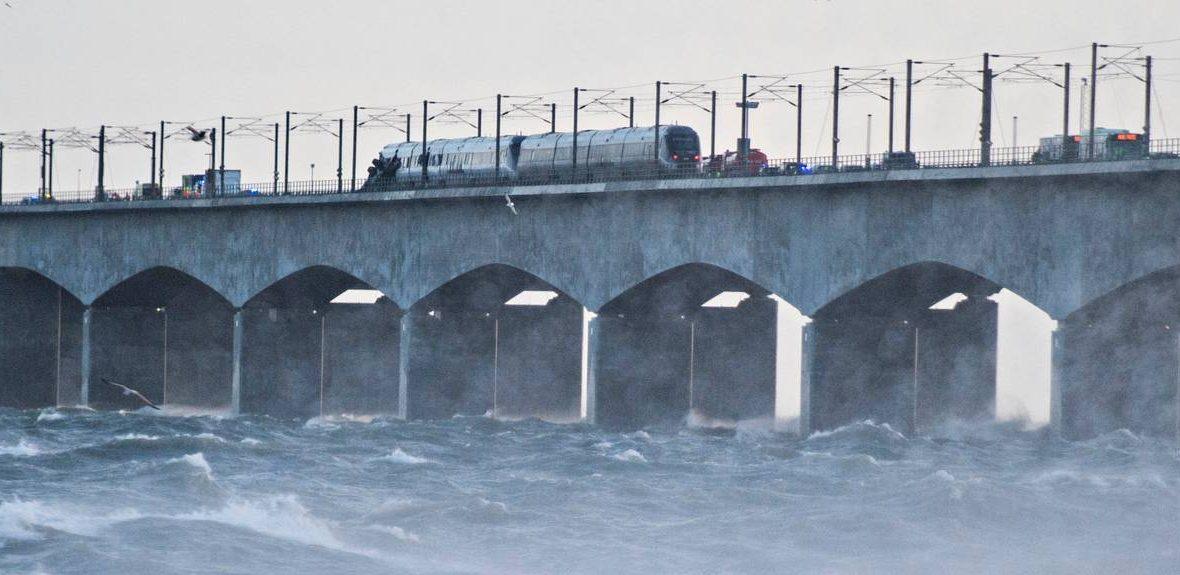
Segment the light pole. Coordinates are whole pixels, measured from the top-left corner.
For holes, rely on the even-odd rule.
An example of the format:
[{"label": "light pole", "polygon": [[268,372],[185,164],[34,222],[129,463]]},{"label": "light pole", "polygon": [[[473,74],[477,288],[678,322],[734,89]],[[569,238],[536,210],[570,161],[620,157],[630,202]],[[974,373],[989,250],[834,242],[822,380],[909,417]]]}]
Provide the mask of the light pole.
[{"label": "light pole", "polygon": [[870,165],[870,161],[869,157],[871,153],[872,123],[873,116],[870,112],[867,116],[866,135],[865,158],[866,169]]}]

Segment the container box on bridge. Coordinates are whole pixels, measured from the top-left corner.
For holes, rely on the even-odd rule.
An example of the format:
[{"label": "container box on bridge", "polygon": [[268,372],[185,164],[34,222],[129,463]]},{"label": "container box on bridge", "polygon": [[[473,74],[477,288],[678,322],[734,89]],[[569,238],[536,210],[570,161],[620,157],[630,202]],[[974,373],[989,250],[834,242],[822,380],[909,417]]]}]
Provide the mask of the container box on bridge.
[{"label": "container box on bridge", "polygon": [[[1109,160],[1143,158],[1147,157],[1147,144],[1144,136],[1125,129],[1096,128],[1094,136],[1094,158]],[[1039,148],[1033,158],[1033,162],[1062,162],[1075,161],[1089,155],[1089,132],[1085,131],[1080,135],[1067,136],[1059,135],[1041,138]]]},{"label": "container box on bridge", "polygon": [[185,197],[237,194],[241,189],[241,170],[221,170],[211,169],[202,174],[182,175],[182,185],[180,189],[173,191],[174,195]]}]

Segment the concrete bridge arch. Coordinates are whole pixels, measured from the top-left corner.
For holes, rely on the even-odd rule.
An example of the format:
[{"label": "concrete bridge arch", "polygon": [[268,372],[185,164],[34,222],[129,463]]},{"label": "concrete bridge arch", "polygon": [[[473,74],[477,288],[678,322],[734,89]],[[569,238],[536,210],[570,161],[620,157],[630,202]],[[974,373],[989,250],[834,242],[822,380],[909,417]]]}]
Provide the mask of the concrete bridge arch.
[{"label": "concrete bridge arch", "polygon": [[83,319],[88,337],[84,341],[84,395],[87,404],[101,407],[131,409],[142,407],[138,400],[123,394],[121,390],[105,382],[110,381],[130,386],[158,404],[210,409],[227,408],[231,402],[232,322],[234,307],[222,294],[201,280],[179,269],[168,266],[154,266],[139,271],[113,285],[95,298],[86,309]]},{"label": "concrete bridge arch", "polygon": [[578,300],[543,279],[516,266],[494,263],[475,267],[444,282],[414,302],[402,319],[402,398],[407,409],[402,413],[408,418],[443,418],[459,415],[487,415],[500,418],[532,417],[561,422],[576,421],[582,417],[584,379],[582,367],[585,309]]}]

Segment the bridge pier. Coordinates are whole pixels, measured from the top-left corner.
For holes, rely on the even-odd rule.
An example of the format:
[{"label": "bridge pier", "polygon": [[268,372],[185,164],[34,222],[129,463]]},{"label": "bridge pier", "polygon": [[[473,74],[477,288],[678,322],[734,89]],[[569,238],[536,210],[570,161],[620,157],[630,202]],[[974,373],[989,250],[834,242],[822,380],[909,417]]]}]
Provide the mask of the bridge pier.
[{"label": "bridge pier", "polygon": [[244,339],[244,309],[235,307],[233,318],[232,353],[231,407],[231,411],[235,416],[241,413],[242,366]]},{"label": "bridge pier", "polygon": [[399,321],[398,384],[397,407],[397,417],[403,420],[408,419],[409,380],[410,376],[414,337],[415,337],[413,310],[411,309],[403,313]]},{"label": "bridge pier", "polygon": [[596,314],[586,311],[583,320],[583,330],[585,342],[583,352],[583,363],[585,371],[583,384],[584,388],[581,400],[583,422],[591,424],[597,424],[598,371],[600,363],[601,335],[602,331],[601,322]]},{"label": "bridge pier", "polygon": [[[889,424],[908,434],[923,433],[954,421],[989,421],[995,417],[998,305],[988,297],[992,289],[974,290],[952,309],[929,309],[938,296],[920,297],[906,306],[904,294],[890,295],[891,287],[882,301],[904,302],[892,311],[878,308],[879,301],[846,302],[837,308],[820,312],[806,329],[803,390],[806,433],[834,428],[865,419]],[[897,286],[909,291],[913,286]]]},{"label": "bridge pier", "polygon": [[1091,437],[1120,429],[1160,437],[1180,437],[1180,287],[1180,272],[1172,270],[1152,275],[1096,300],[1060,322],[1054,336],[1054,356],[1055,394],[1059,399],[1058,428],[1065,437],[1078,439]]},{"label": "bridge pier", "polygon": [[27,270],[0,268],[0,406],[24,409],[70,404],[77,401],[78,353],[82,305],[62,288],[37,273]]},{"label": "bridge pier", "polygon": [[92,343],[91,329],[93,322],[92,308],[88,306],[84,309],[82,325],[81,342],[80,388],[78,404],[82,406],[90,406],[91,371]]}]

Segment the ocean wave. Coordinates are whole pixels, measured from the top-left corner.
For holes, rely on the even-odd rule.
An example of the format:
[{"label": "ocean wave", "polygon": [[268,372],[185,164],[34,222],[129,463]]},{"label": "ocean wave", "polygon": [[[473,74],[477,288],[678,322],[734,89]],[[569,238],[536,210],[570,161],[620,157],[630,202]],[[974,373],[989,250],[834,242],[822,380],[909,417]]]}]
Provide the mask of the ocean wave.
[{"label": "ocean wave", "polygon": [[893,443],[906,441],[906,437],[887,423],[878,424],[870,420],[864,420],[835,428],[831,430],[817,431],[808,436],[807,441],[826,440],[859,439],[880,440]]},{"label": "ocean wave", "polygon": [[333,522],[314,516],[295,495],[283,494],[252,501],[244,499],[233,500],[216,509],[206,509],[191,513],[174,516],[176,520],[214,522],[241,528],[274,538],[348,552],[369,555],[369,551],[356,548],[345,543],[337,534]]},{"label": "ocean wave", "polygon": [[172,464],[184,464],[192,467],[202,472],[207,479],[212,480],[214,479],[212,468],[205,458],[203,453],[197,452],[192,454],[187,454],[178,458],[168,460],[167,463]]},{"label": "ocean wave", "polygon": [[407,453],[400,448],[395,448],[391,454],[377,458],[377,460],[409,465],[418,465],[432,463],[436,463],[432,460],[427,458],[415,456]]},{"label": "ocean wave", "polygon": [[65,419],[66,415],[52,408],[41,411],[36,418],[37,423],[56,421]]},{"label": "ocean wave", "polygon": [[135,433],[119,434],[113,438],[115,442],[151,441],[158,441],[163,438],[161,436]]},{"label": "ocean wave", "polygon": [[29,442],[22,438],[14,445],[0,445],[0,457],[5,455],[21,457],[32,457],[46,452],[36,445]]},{"label": "ocean wave", "polygon": [[397,526],[390,526],[379,524],[367,526],[368,529],[393,536],[397,539],[406,542],[417,543],[421,540],[417,535],[402,528]]},{"label": "ocean wave", "polygon": [[153,442],[178,439],[194,439],[219,443],[226,443],[225,439],[212,433],[205,432],[194,434],[180,433],[169,435],[155,435],[136,433],[130,433],[118,435],[114,437],[114,442]]},{"label": "ocean wave", "polygon": [[636,463],[647,463],[648,461],[644,455],[635,449],[629,449],[622,452],[614,454],[611,457],[616,460],[625,462]]},{"label": "ocean wave", "polygon": [[643,430],[639,430],[629,434],[628,433],[628,437],[638,440],[648,442],[652,442],[652,436],[647,432]]},{"label": "ocean wave", "polygon": [[142,514],[137,511],[129,509],[106,513],[93,513],[89,510],[31,500],[14,499],[10,501],[0,502],[0,544],[5,540],[34,540],[43,538],[47,532],[54,531],[62,532],[83,536],[95,536],[111,525],[140,518]]}]

